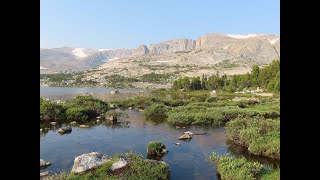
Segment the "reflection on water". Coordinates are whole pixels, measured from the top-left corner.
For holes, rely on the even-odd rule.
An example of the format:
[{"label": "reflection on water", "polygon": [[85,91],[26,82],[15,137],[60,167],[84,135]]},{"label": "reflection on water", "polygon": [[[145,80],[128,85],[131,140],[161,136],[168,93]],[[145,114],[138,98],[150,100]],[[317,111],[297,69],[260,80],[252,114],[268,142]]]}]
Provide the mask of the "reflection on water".
[{"label": "reflection on water", "polygon": [[[156,93],[152,93],[146,90],[138,89],[121,89],[99,88],[74,88],[54,87],[40,87],[40,96],[45,98],[49,98],[51,100],[67,100],[80,95],[87,95],[87,94],[91,95],[95,98],[107,101],[118,99],[131,98],[138,96],[153,96],[167,98],[175,100],[179,99],[181,100],[185,100],[190,99],[191,96],[187,94],[174,94]],[[114,90],[119,90],[119,94],[111,94],[111,91],[116,91]]]},{"label": "reflection on water", "polygon": [[269,158],[267,157],[254,155],[249,152],[246,147],[238,145],[229,140],[227,140],[226,144],[228,145],[228,149],[230,153],[231,154],[236,157],[244,157],[249,161],[254,162],[258,161],[263,164],[274,167],[280,167],[280,160]]},{"label": "reflection on water", "polygon": [[[42,171],[48,170],[52,173],[64,170],[70,171],[73,165],[74,158],[82,154],[96,151],[108,155],[114,155],[117,153],[123,153],[131,151],[142,155],[147,159],[147,144],[151,141],[160,141],[164,143],[169,152],[161,159],[170,165],[172,179],[218,179],[216,173],[216,167],[207,161],[207,157],[214,151],[219,154],[230,153],[234,156],[244,155],[251,160],[258,160],[263,163],[268,164],[273,163],[262,158],[256,158],[250,155],[246,156],[246,152],[241,151],[230,144],[226,144],[225,127],[190,127],[178,129],[170,126],[165,123],[155,123],[150,121],[146,121],[142,113],[135,110],[121,110],[130,116],[125,120],[131,123],[125,123],[113,124],[102,121],[99,123],[93,121],[87,124],[91,128],[78,128],[79,124],[70,125],[72,127],[72,133],[61,135],[56,131],[63,126],[68,125],[58,122],[55,126],[45,122],[39,125],[44,130],[40,134],[40,158],[52,163],[52,165]],[[112,95],[108,92],[97,92],[92,95],[105,100],[119,96],[136,96],[138,91],[131,93],[123,93]],[[194,133],[207,133],[203,135],[194,135],[192,139],[188,142],[181,141],[177,139],[186,131],[190,131]],[[64,100],[60,97],[65,97],[69,98],[76,95],[74,94],[69,95],[56,93],[42,93],[42,96],[47,96],[54,100],[54,98]],[[181,147],[174,144],[178,142],[181,143]],[[162,97],[167,95],[158,95]]]},{"label": "reflection on water", "polygon": [[[55,87],[40,87],[40,96],[45,98],[49,98],[51,100],[67,100],[79,95],[82,95],[89,94],[96,98],[103,100],[108,100],[128,98],[134,97],[140,95],[146,95],[150,94],[149,92],[145,90],[135,89],[120,89],[100,88],[75,88]],[[119,94],[111,94],[111,91],[116,91],[114,90],[119,90]]]},{"label": "reflection on water", "polygon": [[[206,160],[207,156],[213,151],[217,151],[221,153],[227,152],[227,147],[225,143],[224,128],[198,128],[176,129],[165,124],[161,124],[155,125],[153,122],[145,121],[141,112],[127,110],[122,112],[129,114],[129,126],[113,125],[104,122],[91,124],[89,128],[79,128],[78,125],[71,125],[73,131],[69,134],[60,135],[57,130],[65,124],[56,123],[56,125],[46,124],[51,128],[46,133],[40,133],[40,157],[53,163],[46,170],[53,172],[57,172],[63,170],[71,170],[75,156],[95,151],[110,155],[132,151],[143,155],[147,159],[147,154],[146,150],[147,144],[151,141],[160,141],[164,143],[169,152],[161,159],[169,164],[171,171],[171,175],[172,179],[216,179],[216,171],[214,166]],[[188,130],[195,132],[207,132],[207,135],[195,135],[193,139],[189,142],[178,141],[178,137]],[[180,142],[181,146],[174,145],[176,142]]]}]

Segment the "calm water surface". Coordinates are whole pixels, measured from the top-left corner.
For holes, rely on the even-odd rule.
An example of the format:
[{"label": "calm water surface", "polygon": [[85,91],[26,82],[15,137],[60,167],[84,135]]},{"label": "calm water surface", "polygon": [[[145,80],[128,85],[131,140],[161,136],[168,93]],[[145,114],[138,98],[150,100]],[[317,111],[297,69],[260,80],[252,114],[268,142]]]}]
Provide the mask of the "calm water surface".
[{"label": "calm water surface", "polygon": [[[99,124],[95,124],[89,128],[78,128],[78,125],[74,125],[71,134],[60,135],[57,131],[59,127],[64,126],[64,124],[58,124],[45,133],[40,133],[40,158],[51,162],[52,165],[41,171],[49,170],[51,173],[63,170],[70,171],[73,165],[74,158],[79,155],[95,151],[112,156],[118,153],[123,153],[131,151],[142,155],[147,159],[146,147],[149,141],[160,141],[165,144],[169,153],[165,155],[162,159],[170,166],[172,179],[217,179],[215,166],[207,161],[207,157],[214,151],[220,154],[229,153],[234,156],[247,155],[226,141],[225,131],[224,127],[209,128],[197,127],[189,127],[178,129],[171,127],[166,124],[155,124],[144,119],[143,113],[133,110],[121,110],[121,112],[128,114],[129,125],[111,126],[103,122]],[[42,96],[53,97],[60,99],[66,95],[61,88],[48,89],[42,88]],[[95,88],[90,88],[90,90],[83,90],[84,88],[77,89],[73,92],[71,88],[65,88],[67,93],[71,94],[91,92],[97,92],[108,94],[108,90]],[[190,142],[178,141],[178,137],[188,130],[195,133],[206,132],[206,135],[195,135]],[[261,160],[261,163],[267,164],[270,162]],[[130,94],[133,94],[141,90],[135,90]],[[174,145],[177,142],[181,143],[181,146]]]},{"label": "calm water surface", "polygon": [[[40,96],[45,98],[49,98],[51,100],[67,100],[79,95],[89,94],[96,98],[103,99],[101,100],[106,100],[119,99],[129,97],[133,97],[138,95],[138,92],[144,92],[140,95],[148,95],[148,91],[139,89],[121,89],[101,88],[75,88],[55,87],[40,87]],[[114,91],[117,90],[121,93],[117,94],[111,94],[111,91]]]}]

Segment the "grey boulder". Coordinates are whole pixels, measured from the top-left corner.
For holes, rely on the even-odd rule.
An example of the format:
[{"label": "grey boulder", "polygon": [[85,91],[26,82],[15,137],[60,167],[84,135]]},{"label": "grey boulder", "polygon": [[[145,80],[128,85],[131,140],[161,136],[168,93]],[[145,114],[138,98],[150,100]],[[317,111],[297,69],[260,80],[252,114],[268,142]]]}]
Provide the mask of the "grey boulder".
[{"label": "grey boulder", "polygon": [[110,161],[110,158],[107,156],[97,152],[92,152],[90,153],[84,154],[76,157],[74,161],[74,164],[72,168],[71,173],[77,174],[81,173],[86,172],[86,171],[101,165],[106,162]]}]

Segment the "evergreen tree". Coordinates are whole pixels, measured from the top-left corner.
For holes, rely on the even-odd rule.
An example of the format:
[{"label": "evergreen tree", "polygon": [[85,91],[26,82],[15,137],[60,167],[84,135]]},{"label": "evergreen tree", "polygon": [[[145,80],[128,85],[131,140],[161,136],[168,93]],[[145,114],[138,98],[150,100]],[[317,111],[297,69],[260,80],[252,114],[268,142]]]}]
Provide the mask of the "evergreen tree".
[{"label": "evergreen tree", "polygon": [[203,90],[207,90],[207,75],[206,77],[203,73],[202,77],[201,86]]},{"label": "evergreen tree", "polygon": [[201,90],[202,89],[201,84],[201,82],[200,77],[193,77],[191,81],[191,90]]}]

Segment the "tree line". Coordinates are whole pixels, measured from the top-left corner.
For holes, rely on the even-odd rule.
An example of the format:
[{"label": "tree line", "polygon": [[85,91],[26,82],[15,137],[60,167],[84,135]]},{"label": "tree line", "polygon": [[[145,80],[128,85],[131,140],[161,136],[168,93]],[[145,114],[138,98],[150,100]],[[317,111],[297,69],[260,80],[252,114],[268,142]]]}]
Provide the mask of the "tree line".
[{"label": "tree line", "polygon": [[186,90],[219,90],[231,92],[240,91],[246,88],[255,88],[259,87],[264,89],[270,92],[280,92],[280,60],[275,60],[267,66],[260,69],[258,65],[253,65],[252,68],[251,73],[244,74],[240,75],[219,75],[219,73],[208,77],[204,75],[201,77],[193,77],[191,78],[187,77],[183,77],[178,79],[173,82],[172,89],[177,90],[185,89]]}]

